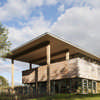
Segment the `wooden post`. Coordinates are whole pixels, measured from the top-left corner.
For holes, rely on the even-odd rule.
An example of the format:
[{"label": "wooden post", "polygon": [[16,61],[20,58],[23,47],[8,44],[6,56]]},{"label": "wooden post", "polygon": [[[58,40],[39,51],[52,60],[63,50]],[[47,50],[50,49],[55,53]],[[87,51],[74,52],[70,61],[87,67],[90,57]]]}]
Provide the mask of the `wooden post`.
[{"label": "wooden post", "polygon": [[55,93],[55,79],[54,81],[54,95]]},{"label": "wooden post", "polygon": [[[71,85],[72,82],[70,78],[70,94],[72,91],[72,83]],[[67,79],[66,82],[67,83]],[[67,86],[67,84],[65,85]],[[65,88],[67,89],[67,87]]]},{"label": "wooden post", "polygon": [[14,60],[12,59],[11,61],[12,65],[11,63],[12,71],[12,87],[11,85],[12,89],[12,93],[14,93]]},{"label": "wooden post", "polygon": [[93,79],[92,81],[92,95],[93,93]]},{"label": "wooden post", "polygon": [[47,65],[50,65],[50,45],[51,44],[47,45]]},{"label": "wooden post", "polygon": [[96,87],[95,90],[96,88],[95,92],[97,95],[97,80],[96,83]]},{"label": "wooden post", "polygon": [[[68,63],[69,59],[69,50],[66,51],[65,60],[67,61],[68,67],[69,65],[69,61]],[[67,85],[67,80],[66,83]]]},{"label": "wooden post", "polygon": [[67,49],[66,54],[65,60],[66,59],[68,62],[69,58],[69,51]]},{"label": "wooden post", "polygon": [[61,82],[62,81],[58,82],[59,90],[59,94],[61,91]]},{"label": "wooden post", "polygon": [[84,95],[84,79],[82,79],[82,92]]},{"label": "wooden post", "polygon": [[32,68],[32,64],[30,62],[30,71]]},{"label": "wooden post", "polygon": [[50,95],[50,45],[51,44],[47,45],[46,49],[47,61],[47,94]]},{"label": "wooden post", "polygon": [[87,80],[87,95],[88,93],[88,78]]},{"label": "wooden post", "polygon": [[35,84],[36,90],[36,95],[38,95],[38,68],[36,68],[35,71],[35,78],[36,86]]}]

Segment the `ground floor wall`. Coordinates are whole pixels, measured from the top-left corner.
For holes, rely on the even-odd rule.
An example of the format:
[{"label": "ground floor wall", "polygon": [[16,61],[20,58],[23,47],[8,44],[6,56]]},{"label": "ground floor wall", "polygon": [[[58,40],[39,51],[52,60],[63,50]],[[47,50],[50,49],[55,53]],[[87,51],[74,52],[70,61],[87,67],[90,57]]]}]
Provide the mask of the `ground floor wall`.
[{"label": "ground floor wall", "polygon": [[[71,78],[67,78],[69,79],[56,80],[52,80],[50,81],[51,87],[50,91],[51,89],[51,95],[57,94],[60,93],[76,93],[77,91],[78,86],[77,83],[77,78],[72,78],[74,79]],[[38,95],[46,95],[47,93],[47,82],[38,82]],[[32,85],[32,83],[28,85],[32,86],[30,87],[34,89],[33,94],[36,95],[36,85],[34,82]]]},{"label": "ground floor wall", "polygon": [[92,94],[90,93],[95,94],[97,93],[97,82],[93,80],[85,79],[80,79],[82,78],[78,79],[78,86],[77,93],[82,94]]},{"label": "ground floor wall", "polygon": [[97,81],[97,93],[100,93],[100,81]]},{"label": "ground floor wall", "polygon": [[[51,86],[51,95],[57,94],[60,93],[71,93],[82,94],[86,94],[91,93],[89,94],[93,93],[92,94],[100,93],[100,82],[92,80],[85,79],[79,78],[66,78],[68,79],[55,80],[51,80],[51,84],[50,82]],[[46,88],[47,85],[47,82],[38,82],[38,95],[46,95],[47,91],[46,93],[47,90],[47,86]],[[31,83],[30,85],[33,90],[33,95],[36,95],[36,85],[34,82],[33,84]]]}]

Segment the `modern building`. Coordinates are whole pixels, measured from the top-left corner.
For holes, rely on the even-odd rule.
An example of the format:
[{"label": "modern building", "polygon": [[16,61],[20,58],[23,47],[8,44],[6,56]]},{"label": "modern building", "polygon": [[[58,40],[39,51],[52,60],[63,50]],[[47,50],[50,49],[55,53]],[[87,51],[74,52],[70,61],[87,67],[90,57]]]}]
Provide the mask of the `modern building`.
[{"label": "modern building", "polygon": [[[72,45],[72,44],[61,39],[49,33],[46,33],[41,36],[40,36],[21,46],[11,51],[12,53],[7,55],[7,59],[8,58],[12,59],[12,89],[14,86],[14,82],[13,77],[14,71],[13,73],[14,67],[14,60],[16,60],[29,63],[29,70],[24,70],[22,73],[22,83],[24,84],[28,84],[35,89],[33,93],[36,95],[41,95],[46,94],[50,95],[58,93],[100,93],[100,58],[92,54],[87,52],[76,46]],[[39,66],[37,67],[32,68],[32,64],[35,64]]]}]

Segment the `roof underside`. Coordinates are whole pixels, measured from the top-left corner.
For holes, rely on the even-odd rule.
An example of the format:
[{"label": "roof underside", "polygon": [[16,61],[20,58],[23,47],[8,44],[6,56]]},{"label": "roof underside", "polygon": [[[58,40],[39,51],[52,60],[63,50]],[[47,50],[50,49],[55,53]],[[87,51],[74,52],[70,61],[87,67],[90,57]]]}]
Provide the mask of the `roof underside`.
[{"label": "roof underside", "polygon": [[27,62],[40,65],[46,64],[46,46],[49,42],[50,43],[51,49],[51,62],[59,61],[64,59],[65,57],[65,51],[68,50],[69,50],[71,56],[72,55],[78,53],[80,53],[88,56],[89,57],[94,59],[100,61],[100,58],[97,57],[77,47],[72,45],[72,44],[69,43],[56,37],[51,34],[46,33],[46,34],[43,35],[33,40],[32,40],[26,44],[18,48],[15,48],[17,49],[11,51],[12,53],[11,55],[7,55],[6,59],[7,58],[13,59],[25,62]]}]

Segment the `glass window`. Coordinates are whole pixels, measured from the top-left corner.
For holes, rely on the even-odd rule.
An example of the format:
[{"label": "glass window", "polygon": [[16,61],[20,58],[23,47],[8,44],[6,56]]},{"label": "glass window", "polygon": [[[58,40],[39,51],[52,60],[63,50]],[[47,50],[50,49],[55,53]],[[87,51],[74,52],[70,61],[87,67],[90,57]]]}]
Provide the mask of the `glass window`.
[{"label": "glass window", "polygon": [[93,81],[93,88],[95,91],[96,87],[96,83],[97,82]]},{"label": "glass window", "polygon": [[96,81],[93,81],[93,93],[96,93]]},{"label": "glass window", "polygon": [[88,88],[91,89],[92,89],[92,81],[90,79],[88,82]]},{"label": "glass window", "polygon": [[84,80],[84,91],[86,94],[88,90],[87,87],[88,83],[87,85],[87,80]]}]

